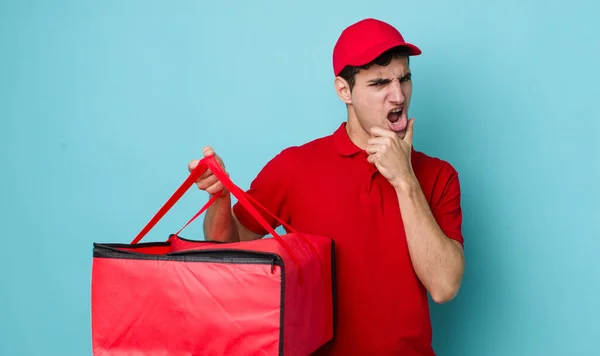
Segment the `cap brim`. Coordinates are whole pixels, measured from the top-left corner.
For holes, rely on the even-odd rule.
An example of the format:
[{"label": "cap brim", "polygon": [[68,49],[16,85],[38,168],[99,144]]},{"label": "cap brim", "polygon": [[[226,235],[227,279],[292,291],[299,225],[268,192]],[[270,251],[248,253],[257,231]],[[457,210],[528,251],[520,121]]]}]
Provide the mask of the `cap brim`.
[{"label": "cap brim", "polygon": [[422,51],[416,46],[410,43],[402,42],[385,42],[369,48],[361,53],[358,54],[348,61],[347,65],[356,66],[361,66],[366,64],[372,61],[380,55],[386,51],[392,48],[399,47],[407,48],[409,51],[409,56],[416,56],[422,54]]}]

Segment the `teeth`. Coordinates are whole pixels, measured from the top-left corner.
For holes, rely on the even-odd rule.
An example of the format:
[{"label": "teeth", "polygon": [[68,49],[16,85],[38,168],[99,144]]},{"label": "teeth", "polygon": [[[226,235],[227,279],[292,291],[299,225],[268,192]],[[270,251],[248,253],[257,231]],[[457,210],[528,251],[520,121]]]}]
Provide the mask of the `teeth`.
[{"label": "teeth", "polygon": [[402,109],[398,108],[400,109],[394,109],[390,112],[393,113],[398,113],[402,112]]}]

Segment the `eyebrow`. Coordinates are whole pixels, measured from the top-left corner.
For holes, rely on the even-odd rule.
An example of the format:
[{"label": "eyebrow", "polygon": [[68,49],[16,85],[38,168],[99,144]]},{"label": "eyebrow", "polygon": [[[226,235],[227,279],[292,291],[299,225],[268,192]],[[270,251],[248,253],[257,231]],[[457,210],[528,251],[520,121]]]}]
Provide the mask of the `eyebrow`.
[{"label": "eyebrow", "polygon": [[[368,81],[369,84],[386,84],[390,82],[392,80],[385,78],[375,78]],[[406,80],[411,79],[413,73],[409,72],[399,78],[401,82]]]}]

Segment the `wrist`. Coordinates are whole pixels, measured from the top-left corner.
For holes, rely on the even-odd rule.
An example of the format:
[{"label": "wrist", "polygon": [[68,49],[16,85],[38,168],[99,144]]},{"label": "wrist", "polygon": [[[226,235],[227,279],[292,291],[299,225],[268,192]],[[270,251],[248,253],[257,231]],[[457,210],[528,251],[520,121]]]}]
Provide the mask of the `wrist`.
[{"label": "wrist", "polygon": [[223,200],[231,197],[231,195],[229,191],[225,188],[224,187],[222,191],[210,195],[211,198],[216,196],[217,200]]},{"label": "wrist", "polygon": [[420,189],[420,184],[418,180],[414,174],[412,174],[407,177],[402,177],[395,180],[391,182],[392,185],[398,194],[399,193],[410,194]]}]

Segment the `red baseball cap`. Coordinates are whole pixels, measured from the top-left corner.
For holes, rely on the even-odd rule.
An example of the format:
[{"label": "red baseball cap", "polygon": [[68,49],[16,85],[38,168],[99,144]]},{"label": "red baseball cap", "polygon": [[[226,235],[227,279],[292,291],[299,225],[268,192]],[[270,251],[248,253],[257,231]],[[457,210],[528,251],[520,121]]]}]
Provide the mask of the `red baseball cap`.
[{"label": "red baseball cap", "polygon": [[384,52],[391,48],[400,46],[409,49],[409,55],[419,55],[422,53],[420,49],[414,45],[406,42],[398,30],[389,24],[380,20],[371,18],[367,18],[353,24],[346,28],[341,34],[336,43],[333,53],[333,69],[336,76],[348,65],[355,66],[361,66],[370,62]]}]

